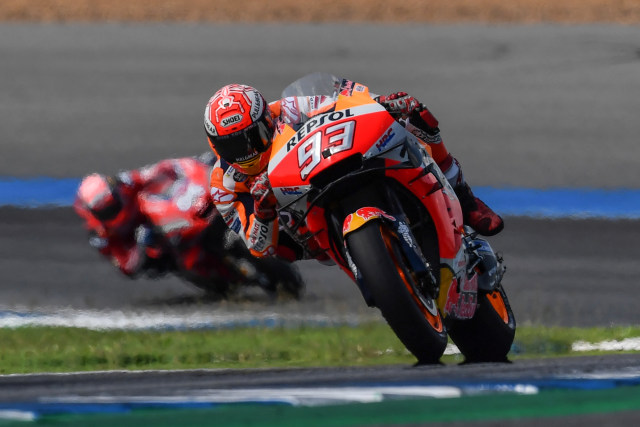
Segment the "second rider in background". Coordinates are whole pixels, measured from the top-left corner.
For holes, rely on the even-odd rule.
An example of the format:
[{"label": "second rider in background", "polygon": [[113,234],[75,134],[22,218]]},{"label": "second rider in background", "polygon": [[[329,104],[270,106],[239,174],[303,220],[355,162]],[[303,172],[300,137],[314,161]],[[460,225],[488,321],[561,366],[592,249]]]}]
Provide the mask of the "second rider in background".
[{"label": "second rider in background", "polygon": [[74,205],[76,212],[84,221],[89,234],[89,243],[116,266],[123,274],[131,278],[147,277],[154,278],[170,273],[177,275],[212,294],[224,295],[242,286],[260,286],[270,294],[275,294],[279,288],[297,297],[303,288],[302,280],[292,267],[281,261],[254,258],[235,234],[230,232],[212,202],[209,193],[209,175],[215,156],[210,152],[205,156],[168,159],[140,168],[112,175],[92,174],[82,179]]}]

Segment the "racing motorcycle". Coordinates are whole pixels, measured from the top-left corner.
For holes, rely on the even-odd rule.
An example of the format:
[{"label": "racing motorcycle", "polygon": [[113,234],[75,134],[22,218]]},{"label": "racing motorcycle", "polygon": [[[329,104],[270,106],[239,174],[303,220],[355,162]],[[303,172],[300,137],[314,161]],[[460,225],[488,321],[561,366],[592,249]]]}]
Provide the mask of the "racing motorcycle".
[{"label": "racing motorcycle", "polygon": [[284,229],[301,243],[313,242],[319,253],[329,256],[358,286],[367,304],[378,308],[390,327],[419,363],[438,363],[450,338],[465,357],[465,362],[505,362],[515,335],[515,319],[501,282],[506,269],[502,257],[495,253],[488,242],[463,223],[460,204],[452,188],[430,155],[429,146],[408,131],[374,100],[367,86],[323,73],[313,73],[294,82],[283,91],[282,97],[320,95],[335,97],[335,105],[295,125],[278,122],[268,172],[269,180],[277,199]]},{"label": "racing motorcycle", "polygon": [[208,197],[208,187],[210,167],[206,162],[181,162],[185,176],[177,179],[171,179],[161,176],[146,185],[144,190],[137,195],[140,211],[152,225],[152,233],[163,254],[162,261],[170,272],[213,295],[226,296],[244,287],[258,286],[273,296],[280,294],[299,297],[304,285],[301,277],[292,265],[276,258],[258,259],[251,255],[246,246],[234,233],[230,231]]}]

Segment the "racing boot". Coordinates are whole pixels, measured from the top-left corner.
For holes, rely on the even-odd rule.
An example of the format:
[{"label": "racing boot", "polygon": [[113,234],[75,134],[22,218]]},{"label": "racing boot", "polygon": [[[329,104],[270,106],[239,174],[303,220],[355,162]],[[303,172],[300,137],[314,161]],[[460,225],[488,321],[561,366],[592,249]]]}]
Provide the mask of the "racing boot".
[{"label": "racing boot", "polygon": [[502,218],[498,215],[482,201],[474,195],[469,186],[464,179],[459,162],[444,147],[438,126],[439,122],[425,106],[420,103],[420,108],[412,113],[409,121],[405,123],[405,128],[430,146],[438,165],[453,188],[460,202],[463,214],[463,220],[465,224],[471,227],[483,236],[491,236],[500,232],[504,226]]},{"label": "racing boot", "polygon": [[450,165],[445,172],[445,176],[452,186],[460,203],[463,215],[463,220],[465,224],[471,227],[481,235],[486,236],[492,236],[499,233],[504,227],[503,219],[497,214],[482,201],[474,195],[470,187],[465,181],[459,162],[451,156],[449,156]]},{"label": "racing boot", "polygon": [[500,232],[504,228],[504,223],[501,217],[490,208],[481,200],[475,196],[467,183],[465,182],[454,187],[454,191],[459,199],[463,215],[463,220],[465,224],[471,227],[481,235],[486,236],[492,236]]}]

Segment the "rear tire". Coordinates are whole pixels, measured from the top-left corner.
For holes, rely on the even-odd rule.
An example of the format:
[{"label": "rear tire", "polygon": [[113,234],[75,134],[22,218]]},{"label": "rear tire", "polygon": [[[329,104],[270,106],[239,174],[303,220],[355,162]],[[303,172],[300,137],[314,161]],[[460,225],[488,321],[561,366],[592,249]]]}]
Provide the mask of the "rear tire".
[{"label": "rear tire", "polygon": [[358,268],[376,307],[378,307],[389,325],[408,350],[418,359],[418,363],[424,364],[437,363],[444,352],[448,339],[446,330],[435,301],[431,296],[423,294],[418,288],[415,280],[404,258],[398,238],[385,224],[378,221],[372,221],[346,236],[346,240],[352,260]]},{"label": "rear tire", "polygon": [[449,335],[458,348],[465,357],[465,363],[494,362],[508,362],[507,355],[514,340],[516,327],[515,318],[508,301],[506,294],[500,284],[493,292],[488,293],[480,291],[478,294],[479,302],[473,318],[466,320],[445,319]]}]

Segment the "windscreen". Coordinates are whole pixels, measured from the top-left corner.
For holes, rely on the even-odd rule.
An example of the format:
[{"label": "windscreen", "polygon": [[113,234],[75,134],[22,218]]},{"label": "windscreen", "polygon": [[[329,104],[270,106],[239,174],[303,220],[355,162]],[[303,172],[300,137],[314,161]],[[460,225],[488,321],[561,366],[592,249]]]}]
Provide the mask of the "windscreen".
[{"label": "windscreen", "polygon": [[282,93],[282,98],[293,96],[305,96],[322,95],[336,97],[340,85],[341,79],[329,73],[321,72],[316,72],[304,76],[301,78],[295,81],[285,88]]}]

